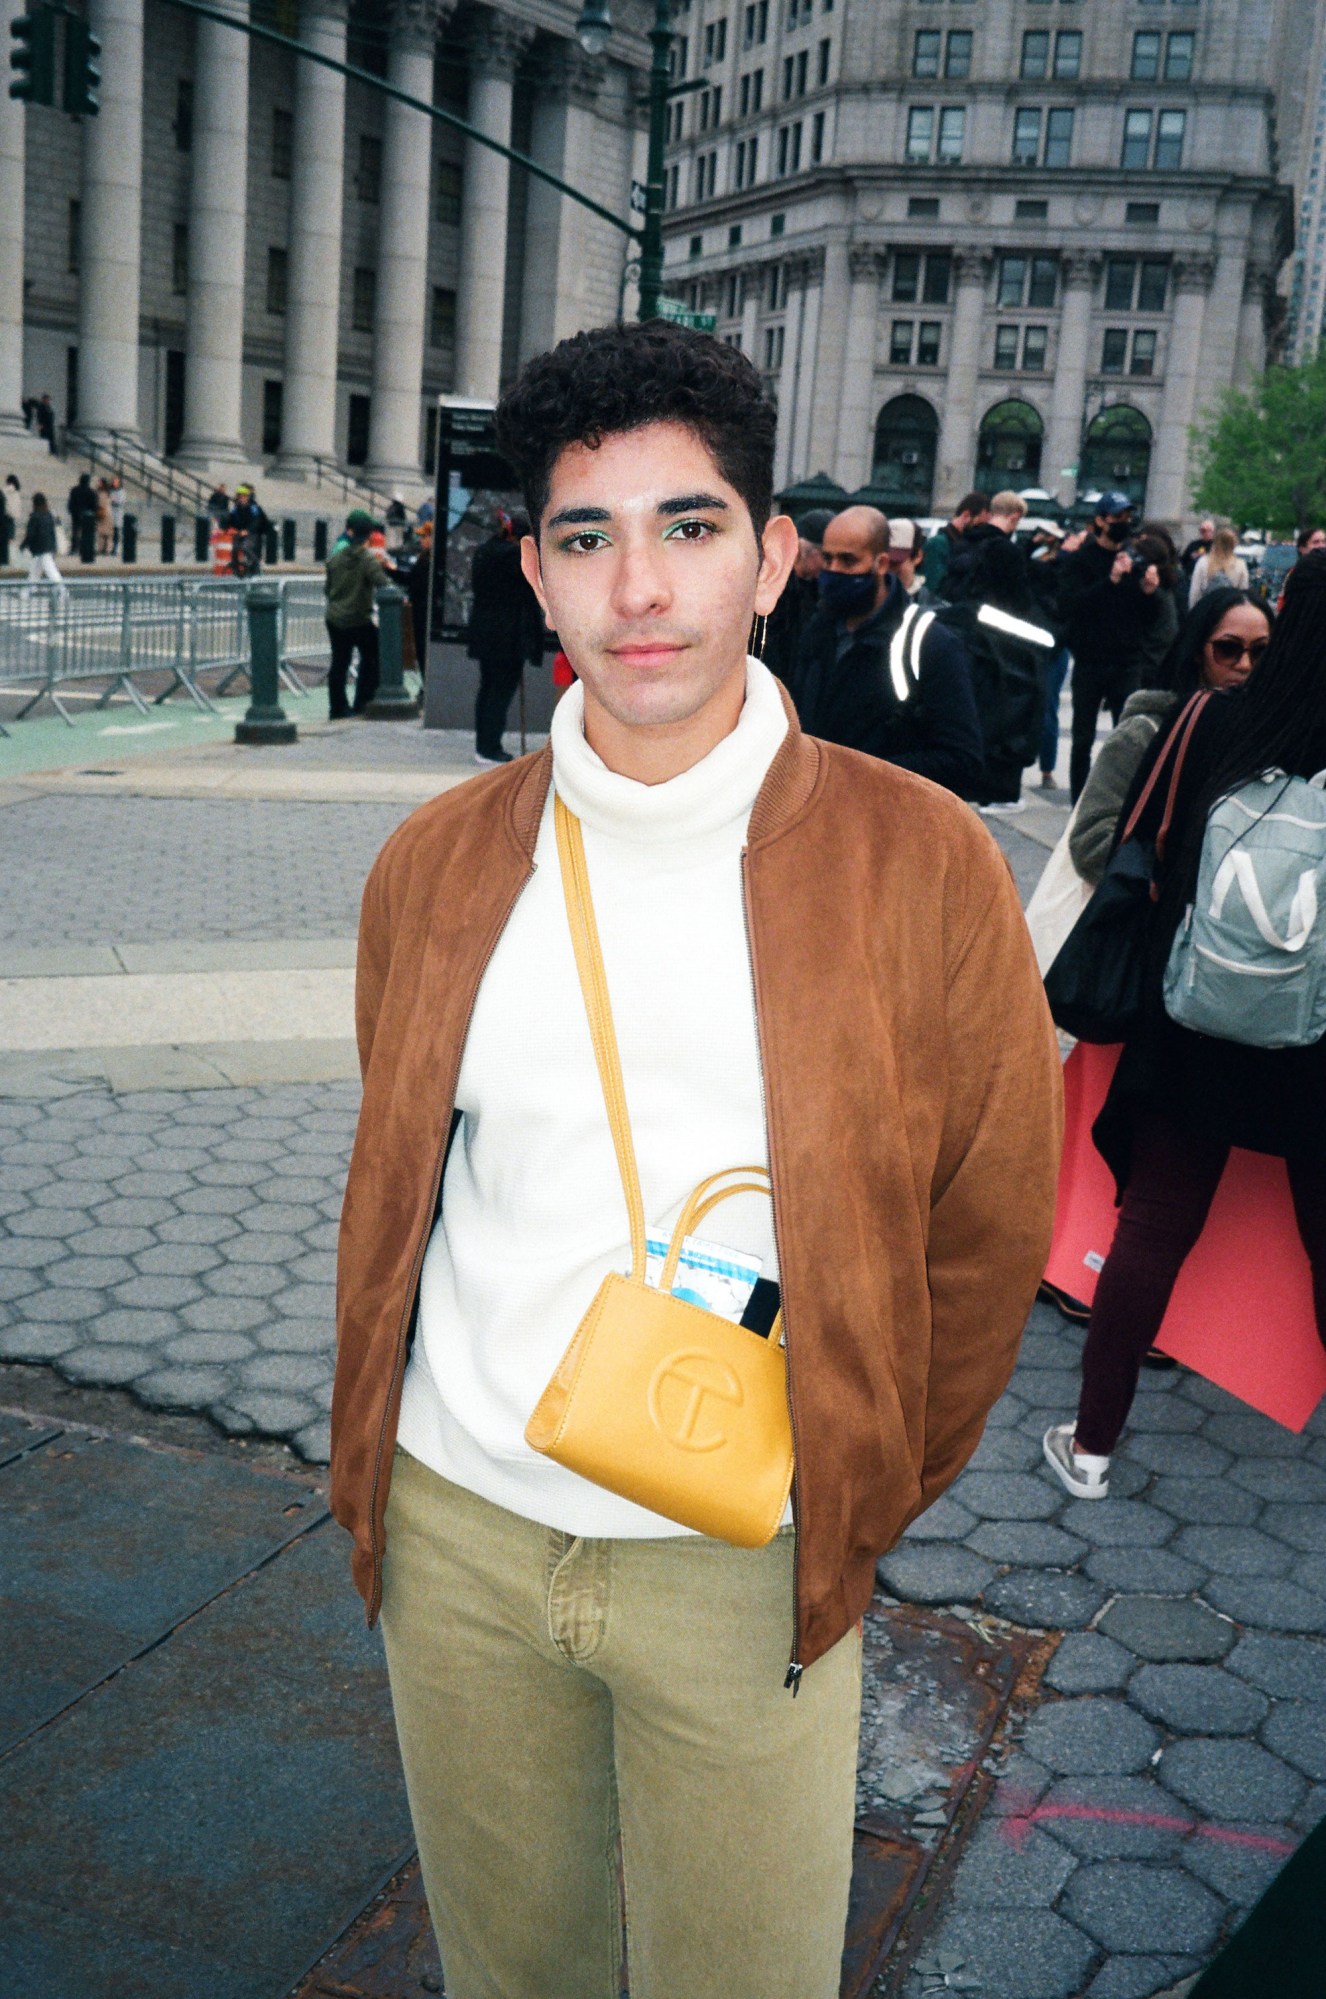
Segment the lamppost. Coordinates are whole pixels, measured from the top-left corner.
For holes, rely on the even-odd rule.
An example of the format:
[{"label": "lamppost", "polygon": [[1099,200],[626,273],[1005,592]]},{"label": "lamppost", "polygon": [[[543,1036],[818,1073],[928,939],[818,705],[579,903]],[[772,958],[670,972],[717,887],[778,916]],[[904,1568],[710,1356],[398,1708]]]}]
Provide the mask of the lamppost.
[{"label": "lamppost", "polygon": [[[641,235],[639,320],[644,321],[658,317],[663,283],[664,148],[667,105],[671,89],[670,59],[672,47],[671,0],[655,0],[654,22],[650,32],[652,59],[649,76],[649,118],[644,220]],[[574,33],[587,54],[598,56],[606,50],[612,30],[609,0],[584,0]]]}]

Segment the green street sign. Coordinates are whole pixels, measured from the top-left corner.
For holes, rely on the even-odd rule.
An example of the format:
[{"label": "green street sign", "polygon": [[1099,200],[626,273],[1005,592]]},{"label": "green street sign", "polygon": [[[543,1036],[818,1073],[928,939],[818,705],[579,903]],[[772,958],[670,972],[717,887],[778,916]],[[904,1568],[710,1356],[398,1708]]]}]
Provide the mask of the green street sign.
[{"label": "green street sign", "polygon": [[658,300],[658,316],[666,321],[695,330],[713,333],[716,327],[716,317],[715,313],[693,312],[683,307],[679,301],[664,295]]}]

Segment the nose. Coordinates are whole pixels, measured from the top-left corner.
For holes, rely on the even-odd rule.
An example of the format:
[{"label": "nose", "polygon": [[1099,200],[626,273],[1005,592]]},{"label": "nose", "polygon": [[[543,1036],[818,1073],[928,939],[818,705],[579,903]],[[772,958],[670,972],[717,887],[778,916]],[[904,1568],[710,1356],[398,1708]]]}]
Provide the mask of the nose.
[{"label": "nose", "polygon": [[625,621],[655,615],[666,609],[672,600],[661,549],[647,541],[619,546],[613,583],[612,604],[614,612]]}]

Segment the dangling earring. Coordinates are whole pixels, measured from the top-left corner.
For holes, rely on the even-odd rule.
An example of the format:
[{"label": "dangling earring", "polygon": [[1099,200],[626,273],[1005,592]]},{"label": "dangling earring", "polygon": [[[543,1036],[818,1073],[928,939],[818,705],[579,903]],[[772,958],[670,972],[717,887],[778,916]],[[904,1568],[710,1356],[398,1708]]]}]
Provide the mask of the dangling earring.
[{"label": "dangling earring", "polygon": [[748,650],[758,659],[764,659],[768,620],[766,615],[755,613],[753,620]]}]

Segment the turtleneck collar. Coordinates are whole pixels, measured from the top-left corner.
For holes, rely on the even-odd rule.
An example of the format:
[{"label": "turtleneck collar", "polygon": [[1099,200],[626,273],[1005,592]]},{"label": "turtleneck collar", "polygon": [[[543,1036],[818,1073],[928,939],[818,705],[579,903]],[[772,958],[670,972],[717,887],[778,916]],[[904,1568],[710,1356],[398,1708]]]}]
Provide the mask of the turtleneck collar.
[{"label": "turtleneck collar", "polygon": [[643,843],[705,840],[739,822],[743,830],[766,774],[786,734],[788,722],[776,680],[764,663],[748,656],[745,700],[735,728],[701,761],[671,780],[651,786],[611,771],[587,743],[583,725],[584,693],[579,681],[568,690],[553,714],[551,737],[554,788],[585,826],[614,838]]}]

